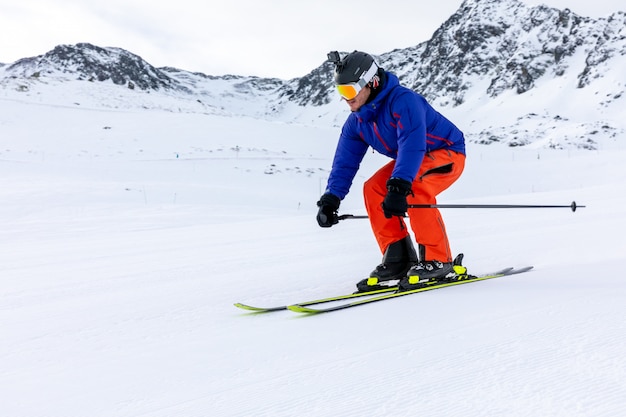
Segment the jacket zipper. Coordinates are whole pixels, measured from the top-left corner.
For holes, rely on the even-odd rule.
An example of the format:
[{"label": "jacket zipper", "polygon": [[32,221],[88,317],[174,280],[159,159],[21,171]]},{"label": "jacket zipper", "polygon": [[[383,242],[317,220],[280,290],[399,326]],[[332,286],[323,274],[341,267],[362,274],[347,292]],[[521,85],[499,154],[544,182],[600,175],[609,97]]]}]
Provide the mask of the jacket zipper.
[{"label": "jacket zipper", "polygon": [[381,142],[385,149],[389,152],[391,152],[391,150],[386,143],[380,134],[378,130],[378,128],[376,122],[373,122],[373,124],[374,132],[379,141]]}]

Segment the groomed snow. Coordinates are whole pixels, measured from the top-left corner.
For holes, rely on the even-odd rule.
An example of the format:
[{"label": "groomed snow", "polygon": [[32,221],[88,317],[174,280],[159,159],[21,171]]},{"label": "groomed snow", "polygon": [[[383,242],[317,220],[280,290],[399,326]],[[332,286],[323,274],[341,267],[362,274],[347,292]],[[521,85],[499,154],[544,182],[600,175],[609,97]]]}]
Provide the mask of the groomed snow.
[{"label": "groomed snow", "polygon": [[[463,253],[470,272],[479,273],[508,266],[535,265],[531,273],[429,292],[325,315],[305,317],[288,311],[261,315],[235,309],[234,301],[270,306],[349,292],[381,260],[366,220],[345,221],[328,230],[317,227],[315,204],[325,185],[339,129],[209,115],[126,108],[105,110],[96,106],[51,104],[11,97],[0,98],[0,217],[3,221],[0,243],[0,415],[13,417],[328,416],[508,416],[618,417],[626,415],[626,284],[622,269],[626,255],[626,180],[624,132],[605,150],[591,151],[468,145],[468,163],[463,177],[439,199],[446,203],[585,204],[582,209],[446,210],[444,214],[454,251]],[[386,159],[369,152],[341,213],[364,214],[360,186]],[[497,107],[489,115],[498,120]]]}]

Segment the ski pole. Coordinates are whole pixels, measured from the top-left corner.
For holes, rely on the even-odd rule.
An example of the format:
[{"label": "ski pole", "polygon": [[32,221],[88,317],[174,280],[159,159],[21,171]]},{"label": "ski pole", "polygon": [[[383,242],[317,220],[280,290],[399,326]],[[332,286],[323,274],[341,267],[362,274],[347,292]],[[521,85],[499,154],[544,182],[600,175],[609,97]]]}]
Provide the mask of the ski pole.
[{"label": "ski pole", "polygon": [[[570,208],[574,213],[577,208],[584,208],[587,206],[581,205],[577,205],[574,200],[570,205],[527,205],[505,204],[414,204],[408,205],[409,209],[440,208],[481,208],[496,209],[531,208]],[[356,215],[346,214],[338,216],[338,220],[353,219],[364,219],[369,217],[366,215]]]},{"label": "ski pole", "polygon": [[488,208],[486,209],[495,208],[502,208],[506,209],[517,208],[570,208],[574,213],[577,208],[584,208],[587,206],[577,205],[574,200],[570,205],[527,205],[505,204],[435,204],[431,205],[427,204],[418,204],[408,205],[408,208]]}]

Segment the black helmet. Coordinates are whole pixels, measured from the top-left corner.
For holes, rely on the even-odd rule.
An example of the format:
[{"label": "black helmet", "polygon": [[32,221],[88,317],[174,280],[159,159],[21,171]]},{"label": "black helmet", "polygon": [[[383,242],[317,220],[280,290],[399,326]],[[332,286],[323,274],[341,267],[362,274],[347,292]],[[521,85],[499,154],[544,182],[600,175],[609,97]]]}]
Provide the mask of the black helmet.
[{"label": "black helmet", "polygon": [[328,54],[329,60],[335,63],[335,67],[334,80],[337,85],[361,82],[363,84],[369,83],[378,71],[378,66],[372,56],[366,53],[358,51],[354,51],[340,60],[338,52],[332,52]]}]

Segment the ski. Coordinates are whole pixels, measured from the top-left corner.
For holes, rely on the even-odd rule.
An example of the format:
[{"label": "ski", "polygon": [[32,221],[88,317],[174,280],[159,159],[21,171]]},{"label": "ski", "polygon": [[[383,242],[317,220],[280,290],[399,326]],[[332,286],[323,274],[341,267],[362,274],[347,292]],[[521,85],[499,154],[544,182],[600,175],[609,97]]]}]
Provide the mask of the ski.
[{"label": "ski", "polygon": [[[348,294],[328,297],[324,298],[296,303],[290,306],[306,307],[314,305],[346,300],[360,298],[368,296],[379,296],[384,294],[397,292],[398,288],[397,286],[391,286],[387,288],[364,292],[359,292]],[[289,309],[290,305],[285,305],[269,307],[262,307],[254,306],[242,303],[234,303],[235,307],[252,312],[259,313],[282,311]],[[487,275],[490,275],[488,276],[504,274],[513,270],[515,268],[509,267]]]},{"label": "ski", "polygon": [[[308,301],[297,303],[300,306],[307,306],[351,299],[369,296],[374,296],[397,291],[399,287],[395,286],[391,286],[387,288],[364,292],[359,292],[350,294],[335,296]],[[261,307],[253,306],[241,303],[234,303],[235,307],[253,312],[262,313],[288,310],[288,305],[269,307]]]},{"label": "ski", "polygon": [[494,273],[477,276],[473,276],[469,275],[470,278],[452,282],[434,283],[433,285],[408,291],[398,292],[397,291],[386,294],[378,295],[371,298],[364,299],[325,308],[313,308],[308,306],[316,303],[300,304],[296,304],[287,306],[288,310],[299,313],[316,314],[336,311],[376,302],[395,298],[417,293],[458,285],[506,276],[523,273],[533,269],[532,265],[521,268],[508,268]]}]

